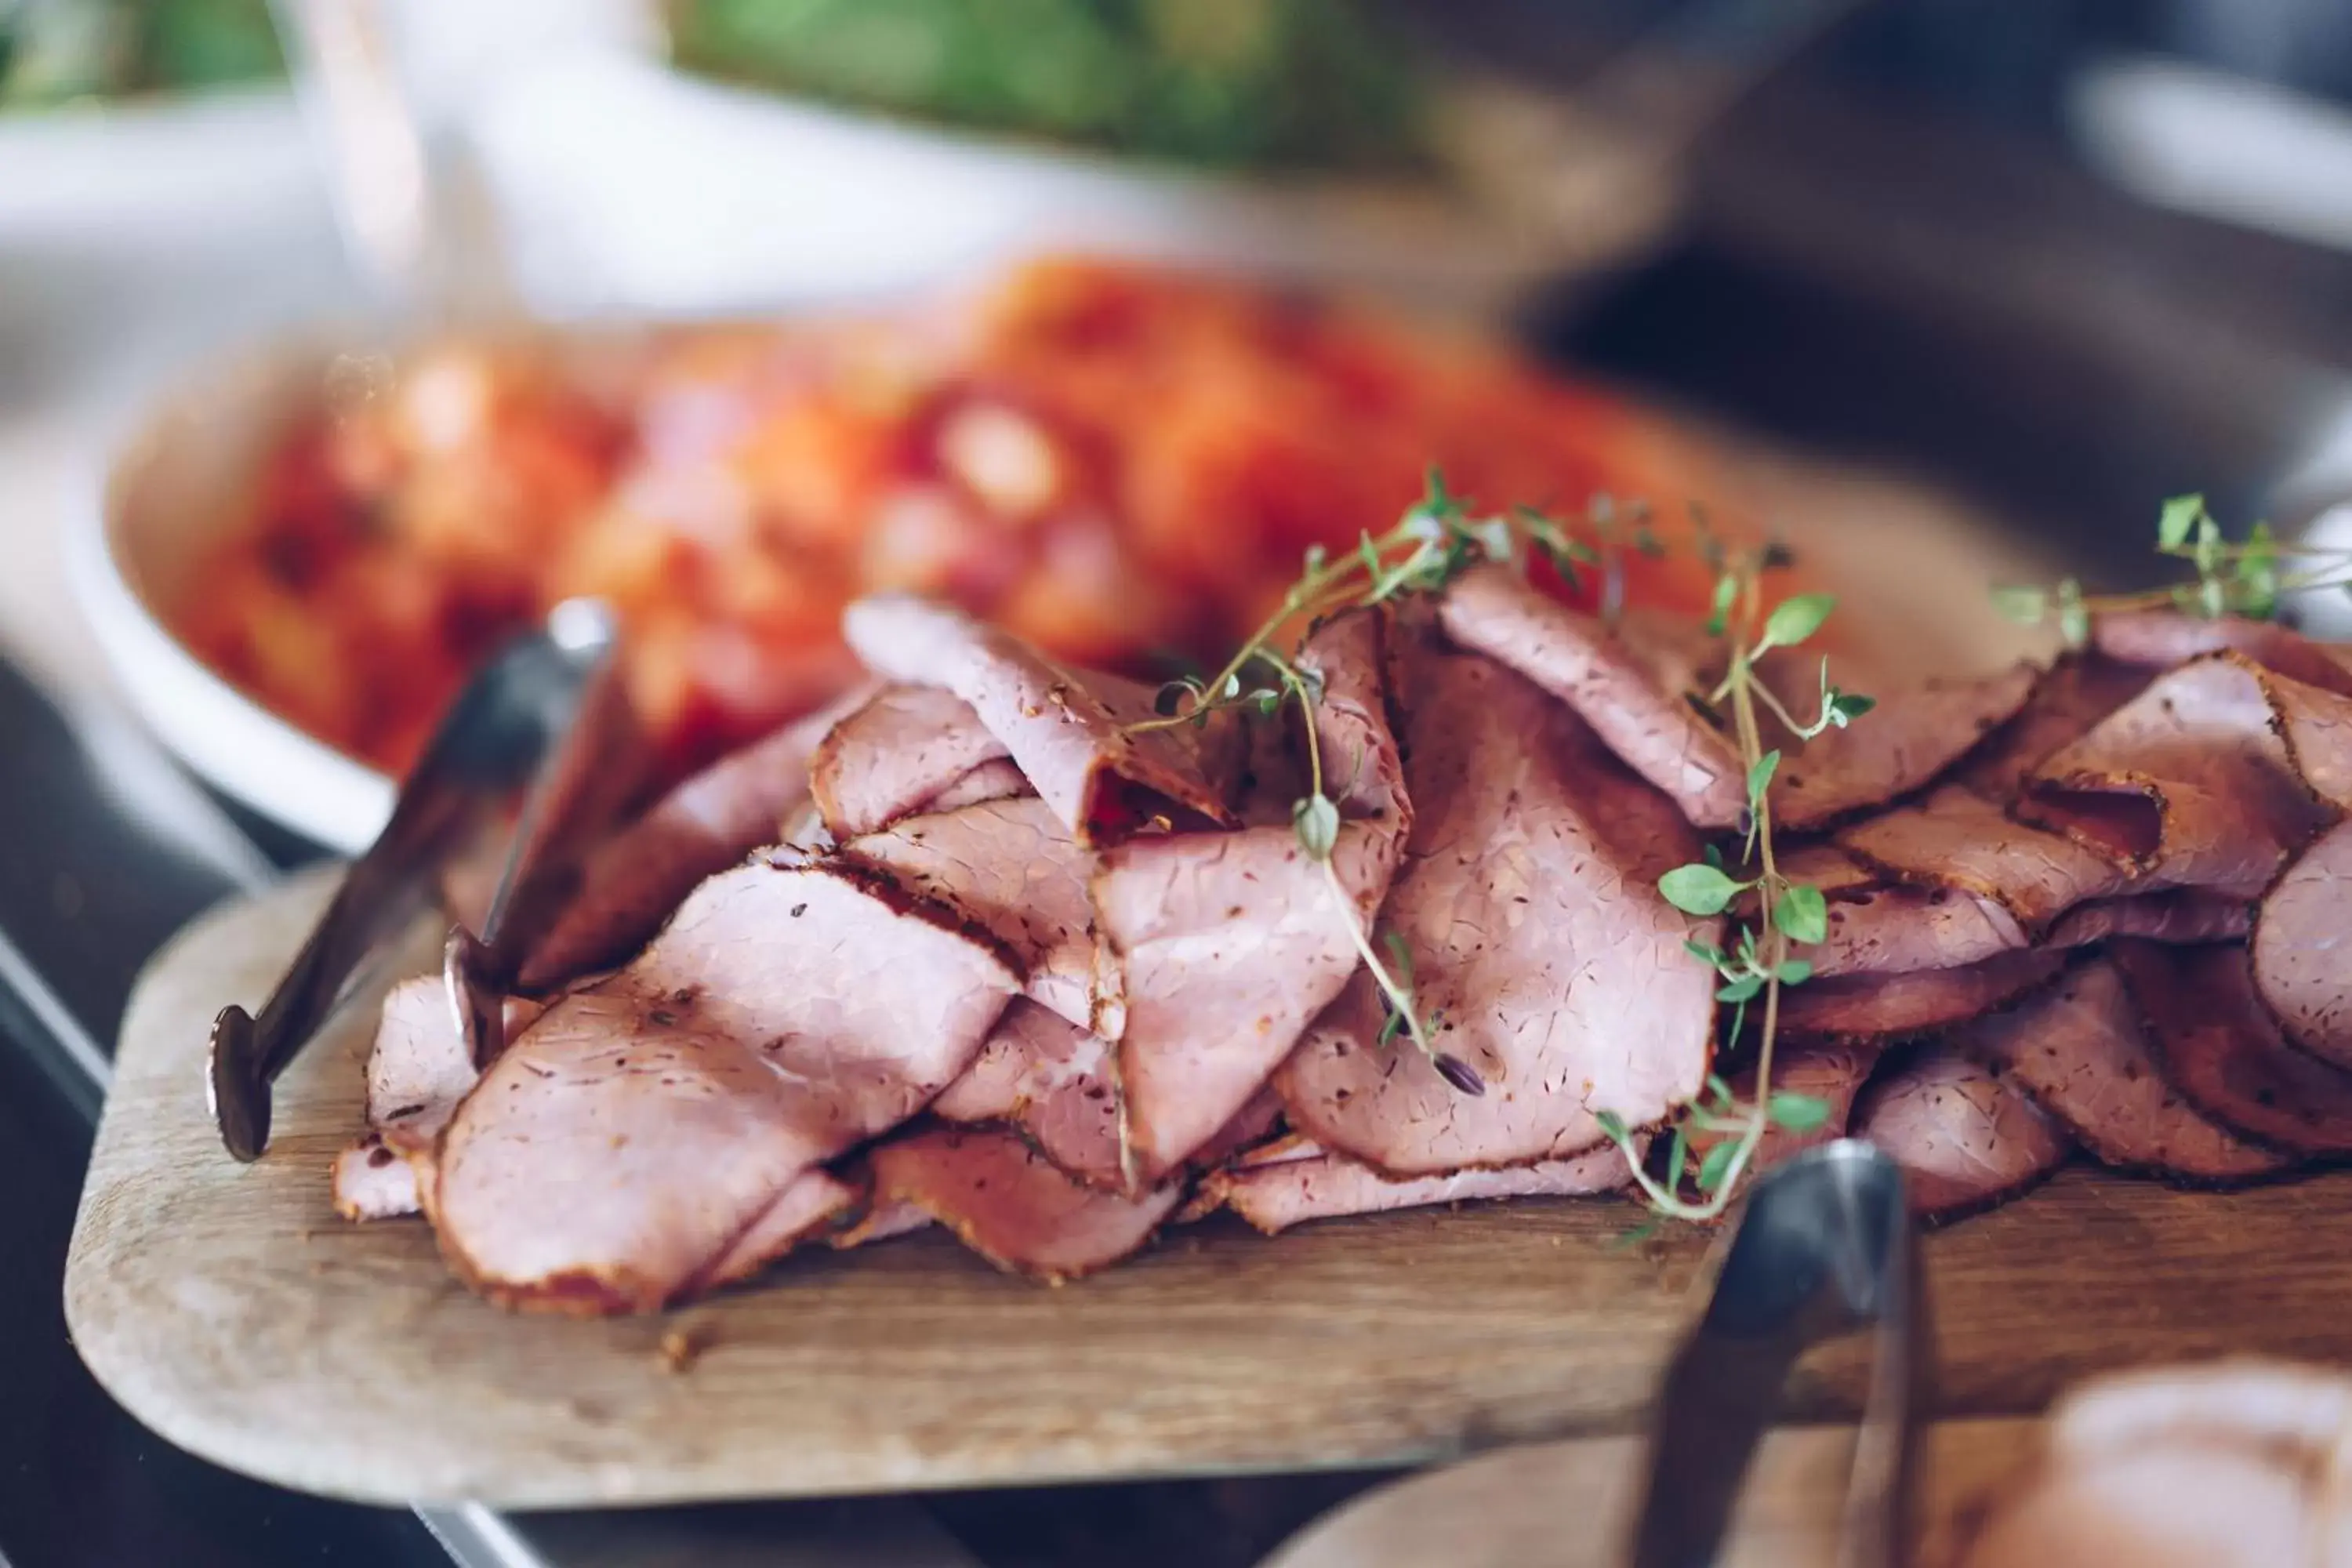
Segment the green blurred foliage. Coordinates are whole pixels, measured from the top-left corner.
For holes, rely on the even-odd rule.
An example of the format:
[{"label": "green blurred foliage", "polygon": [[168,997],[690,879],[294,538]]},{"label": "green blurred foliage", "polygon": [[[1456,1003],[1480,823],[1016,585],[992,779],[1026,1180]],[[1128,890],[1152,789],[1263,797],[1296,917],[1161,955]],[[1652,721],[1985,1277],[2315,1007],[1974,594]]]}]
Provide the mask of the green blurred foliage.
[{"label": "green blurred foliage", "polygon": [[919,119],[1213,166],[1310,169],[1395,167],[1418,162],[1422,152],[1419,84],[1404,47],[1378,26],[1360,0],[670,0],[672,50],[681,65],[707,74]]},{"label": "green blurred foliage", "polygon": [[274,79],[283,73],[283,62],[267,0],[0,0],[0,110],[47,107],[77,100],[228,86]]}]

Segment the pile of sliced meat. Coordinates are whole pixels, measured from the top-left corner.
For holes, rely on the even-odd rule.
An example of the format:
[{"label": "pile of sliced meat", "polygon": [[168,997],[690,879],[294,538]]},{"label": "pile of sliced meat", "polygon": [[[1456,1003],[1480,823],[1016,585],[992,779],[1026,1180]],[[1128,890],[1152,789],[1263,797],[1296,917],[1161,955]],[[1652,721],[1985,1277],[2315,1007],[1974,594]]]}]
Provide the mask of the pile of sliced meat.
[{"label": "pile of sliced meat", "polygon": [[[957,614],[902,597],[854,605],[845,630],[875,684],[688,782],[597,856],[580,902],[530,959],[498,1058],[473,1062],[437,978],[391,993],[368,1073],[369,1133],[336,1166],[337,1206],[355,1219],[422,1212],[464,1279],[505,1304],[582,1312],[650,1310],[752,1275],[797,1247],[856,1247],[936,1224],[999,1266],[1061,1280],[1129,1256],[1162,1228],[1229,1208],[1257,1227],[1465,1199],[1608,1193],[1632,1175],[1605,1123],[1654,1132],[1754,1047],[1722,1038],[1715,973],[1687,950],[1725,941],[1724,921],[1678,913],[1657,879],[1740,829],[1744,769],[1706,694],[1717,652],[1691,636],[1579,616],[1501,566],[1479,566],[1434,598],[1339,615],[1298,651],[1314,706],[1154,727],[1149,689],[1069,668]],[[1784,989],[1773,1083],[1831,1106],[1817,1131],[1772,1134],[1765,1161],[1851,1131],[1902,1160],[1923,1214],[1956,1215],[2020,1193],[2074,1154],[2191,1184],[2243,1183],[2352,1150],[2352,973],[2335,951],[2352,921],[2352,668],[2278,627],[2152,615],[2114,618],[2053,668],[1895,689],[1842,667],[1839,684],[1879,700],[1853,727],[1783,746],[1771,799],[1784,869],[1824,891],[1831,925],[1809,981]],[[1445,1074],[1412,1043],[1361,956],[1369,944],[1409,983]],[[1339,821],[1328,860],[1307,854],[1291,812],[1318,764]],[[1770,670],[1801,707],[1808,669]]]}]

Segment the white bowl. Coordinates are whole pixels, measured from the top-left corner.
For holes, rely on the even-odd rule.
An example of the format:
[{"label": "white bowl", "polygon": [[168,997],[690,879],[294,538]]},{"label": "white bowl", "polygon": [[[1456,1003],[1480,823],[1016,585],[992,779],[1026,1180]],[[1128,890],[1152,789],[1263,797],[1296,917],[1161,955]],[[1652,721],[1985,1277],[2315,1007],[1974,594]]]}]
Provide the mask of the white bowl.
[{"label": "white bowl", "polygon": [[388,776],[302,732],[214,674],[170,632],[159,609],[186,592],[210,547],[247,515],[252,474],[269,444],[293,415],[317,397],[331,357],[320,351],[288,350],[205,374],[158,404],[116,453],[75,521],[68,550],[69,581],[104,655],[133,707],[173,752],[225,794],[339,853],[356,856],[371,844],[390,813],[394,785]]},{"label": "white bowl", "polygon": [[1549,102],[1484,83],[1446,95],[1440,116],[1462,182],[1246,178],[924,126],[692,78],[643,53],[608,47],[556,50],[501,79],[469,108],[466,123],[518,291],[535,312],[562,319],[723,312],[929,291],[1040,249],[1069,249],[1228,268],[1311,284],[1345,286],[1457,315],[1494,318],[1544,284],[1622,260],[1661,237],[1679,206],[1670,168],[1638,147],[1582,134]]}]

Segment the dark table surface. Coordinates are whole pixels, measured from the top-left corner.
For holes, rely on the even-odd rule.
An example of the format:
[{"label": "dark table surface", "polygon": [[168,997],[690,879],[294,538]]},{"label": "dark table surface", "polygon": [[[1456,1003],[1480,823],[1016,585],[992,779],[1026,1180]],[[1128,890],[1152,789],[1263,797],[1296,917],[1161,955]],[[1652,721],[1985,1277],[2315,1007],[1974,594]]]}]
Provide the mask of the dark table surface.
[{"label": "dark table surface", "polygon": [[[2161,496],[2201,488],[2238,517],[2288,500],[2312,428],[2342,411],[2352,353],[2352,261],[2143,209],[2094,184],[2025,129],[1990,130],[1946,103],[1889,105],[1841,85],[1799,80],[1763,93],[1699,158],[1695,224],[1675,249],[1528,323],[1546,349],[1655,395],[1823,451],[1895,464],[1950,486],[2064,549],[2090,574],[2121,584],[2151,570],[2142,547]],[[387,1568],[446,1561],[415,1516],[316,1502],[229,1476],[145,1435],[92,1384],[65,1340],[57,1287],[98,1090],[75,1060],[72,1036],[110,1041],[130,978],[148,952],[193,912],[254,875],[255,858],[172,804],[186,781],[155,773],[141,747],[102,715],[65,721],[12,669],[0,668],[0,1173],[14,1199],[0,1215],[0,1562],[17,1567],[324,1563]],[[1317,1478],[961,1495],[936,1500],[935,1515],[990,1564],[1171,1563],[1241,1568],[1363,1478]],[[309,849],[263,831],[272,861],[287,865]]]}]

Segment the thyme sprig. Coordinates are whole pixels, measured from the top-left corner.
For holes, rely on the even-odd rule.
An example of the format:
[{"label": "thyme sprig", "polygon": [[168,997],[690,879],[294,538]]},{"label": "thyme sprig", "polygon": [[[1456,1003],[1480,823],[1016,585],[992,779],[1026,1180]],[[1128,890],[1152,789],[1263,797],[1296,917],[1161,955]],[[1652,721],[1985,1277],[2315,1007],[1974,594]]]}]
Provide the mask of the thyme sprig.
[{"label": "thyme sprig", "polygon": [[2010,618],[2032,626],[2053,619],[2069,646],[2080,647],[2089,641],[2093,615],[2171,607],[2210,619],[2233,614],[2258,619],[2275,618],[2288,595],[2329,590],[2352,590],[2352,548],[2278,541],[2266,522],[2252,523],[2243,540],[2230,540],[2200,493],[2168,499],[2158,514],[2157,553],[2190,563],[2195,580],[2137,593],[2094,595],[2084,594],[2078,580],[2066,576],[2053,585],[2005,585],[1993,590],[1994,605]]},{"label": "thyme sprig", "polygon": [[[1710,1220],[1724,1212],[1772,1124],[1801,1133],[1819,1128],[1829,1115],[1826,1101],[1771,1088],[1781,990],[1810,980],[1813,965],[1791,949],[1826,940],[1827,903],[1820,889],[1782,875],[1774,844],[1770,789],[1783,755],[1763,746],[1759,709],[1769,712],[1800,739],[1809,740],[1869,712],[1875,700],[1833,686],[1827,659],[1822,660],[1818,712],[1811,721],[1798,721],[1759,677],[1756,662],[1773,649],[1799,647],[1819,631],[1835,606],[1832,595],[1797,595],[1764,610],[1762,588],[1766,559],[1761,553],[1727,561],[1718,572],[1713,624],[1729,633],[1727,670],[1710,700],[1728,704],[1745,775],[1747,826],[1738,868],[1709,845],[1700,860],[1675,868],[1660,879],[1660,892],[1673,907],[1697,917],[1716,917],[1752,894],[1756,922],[1739,925],[1728,949],[1687,941],[1690,955],[1714,968],[1722,981],[1715,997],[1733,1009],[1728,1038],[1739,1038],[1751,1006],[1761,1005],[1753,1102],[1742,1103],[1721,1078],[1710,1074],[1703,1097],[1674,1124],[1663,1181],[1643,1168],[1623,1118],[1605,1110],[1596,1118],[1605,1134],[1626,1152],[1638,1187],[1657,1215],[1693,1221]],[[1690,1181],[1699,1196],[1687,1198],[1682,1189],[1693,1132],[1726,1135],[1706,1151]]]},{"label": "thyme sprig", "polygon": [[[1717,847],[1661,879],[1660,893],[1683,912],[1710,918],[1753,893],[1758,923],[1739,930],[1728,951],[1690,942],[1691,955],[1718,972],[1717,999],[1732,1006],[1730,1037],[1740,1036],[1752,1004],[1762,1006],[1755,1104],[1743,1104],[1721,1079],[1710,1076],[1705,1096],[1676,1121],[1665,1184],[1635,1168],[1637,1182],[1660,1215],[1704,1220],[1722,1212],[1769,1123],[1802,1132],[1819,1127],[1829,1114],[1825,1101],[1769,1088],[1780,989],[1808,980],[1812,966],[1790,948],[1826,938],[1826,904],[1819,889],[1783,878],[1775,860],[1769,791],[1782,753],[1763,746],[1760,708],[1802,741],[1846,725],[1872,709],[1874,699],[1836,688],[1822,660],[1815,716],[1801,721],[1755,672],[1755,661],[1771,650],[1799,647],[1817,634],[1835,605],[1831,595],[1801,594],[1764,608],[1761,578],[1790,559],[1778,544],[1735,555],[1696,508],[1692,514],[1701,557],[1717,572],[1707,633],[1730,637],[1727,676],[1710,700],[1728,705],[1748,786],[1748,824],[1738,877]],[[1134,731],[1206,724],[1213,713],[1235,709],[1267,719],[1295,703],[1303,720],[1308,768],[1307,793],[1293,803],[1292,822],[1302,850],[1321,868],[1355,950],[1384,998],[1381,1045],[1405,1036],[1457,1091],[1477,1096],[1486,1086],[1471,1065],[1438,1047],[1418,998],[1411,949],[1398,931],[1374,934],[1358,917],[1333,860],[1342,819],[1328,789],[1313,713],[1323,695],[1320,680],[1272,647],[1284,627],[1348,608],[1382,604],[1403,594],[1438,591],[1479,560],[1521,563],[1539,552],[1571,587],[1583,589],[1591,572],[1602,616],[1612,619],[1622,606],[1627,558],[1666,554],[1646,504],[1595,495],[1574,522],[1525,506],[1482,516],[1431,470],[1423,497],[1385,534],[1360,534],[1356,549],[1335,555],[1315,546],[1279,606],[1214,675],[1174,680],[1158,693],[1157,716],[1129,727]],[[1733,1134],[1705,1155],[1695,1178],[1699,1202],[1680,1195],[1691,1132]],[[1619,1116],[1604,1111],[1597,1118],[1607,1136],[1631,1152],[1632,1134]]]}]

